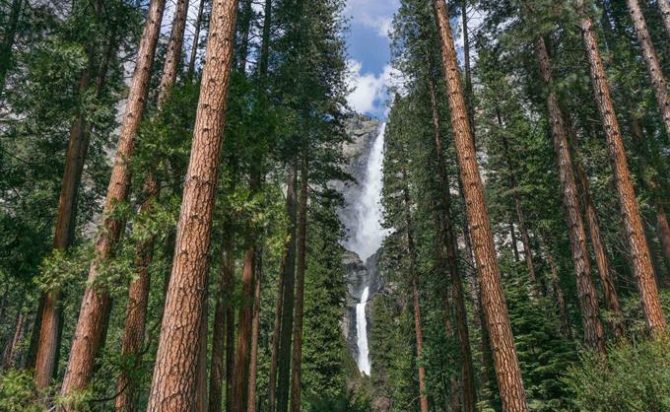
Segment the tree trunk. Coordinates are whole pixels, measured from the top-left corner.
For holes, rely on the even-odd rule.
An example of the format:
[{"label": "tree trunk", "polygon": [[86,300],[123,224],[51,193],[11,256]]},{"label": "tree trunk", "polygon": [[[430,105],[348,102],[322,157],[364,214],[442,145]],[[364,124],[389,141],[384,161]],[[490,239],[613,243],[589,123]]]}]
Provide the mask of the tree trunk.
[{"label": "tree trunk", "polygon": [[474,254],[480,280],[483,309],[492,347],[497,379],[504,411],[508,412],[527,411],[524,388],[515,348],[505,299],[500,281],[500,277],[489,219],[485,204],[483,185],[479,173],[473,134],[469,122],[458,69],[454,44],[446,6],[444,0],[433,0],[442,49],[444,75],[446,80],[454,139],[466,202],[466,210],[474,246]]},{"label": "tree trunk", "polygon": [[103,287],[93,285],[99,275],[99,267],[112,256],[124,226],[122,221],[115,217],[113,213],[119,203],[127,200],[130,184],[130,160],[133,154],[136,134],[144,110],[150,74],[160,29],[165,0],[152,0],[146,22],[138,53],[137,63],[131,84],[120,133],[118,146],[110,180],[103,212],[104,216],[95,246],[94,257],[89,270],[88,285],[85,291],[73,340],[68,364],[60,394],[67,396],[86,387],[92,374],[94,360],[98,350],[104,339],[104,321],[110,308],[110,299],[108,291]]},{"label": "tree trunk", "polygon": [[[138,277],[130,283],[128,294],[128,301],[123,336],[121,342],[121,356],[133,358],[133,369],[137,368],[141,361],[141,356],[144,340],[150,283],[149,265],[151,261],[151,251],[144,249],[148,247],[153,248],[153,242],[149,245],[143,241],[137,245],[135,267]],[[131,379],[131,370],[122,370],[117,380],[116,390],[118,394],[115,401],[116,412],[131,412],[136,410],[136,386]],[[157,191],[157,183],[153,182],[144,182],[150,184],[144,188],[145,192],[152,192]],[[147,209],[151,209],[151,202],[145,202],[140,207],[140,213],[150,213]]]},{"label": "tree trunk", "polygon": [[[233,243],[230,237],[224,240],[223,249],[222,264],[217,284],[216,297],[212,338],[212,349],[210,375],[209,396],[209,412],[221,412],[223,396],[223,386],[224,376],[226,369],[225,357],[226,337],[226,315],[227,307],[232,300],[231,291],[233,290],[234,268],[235,263],[233,255],[234,247]],[[226,231],[230,231],[229,227]]]},{"label": "tree trunk", "polygon": [[[66,251],[74,241],[75,227],[76,205],[81,178],[88,150],[91,125],[86,121],[84,116],[81,112],[71,126],[66,155],[65,169],[61,185],[53,245],[54,250]],[[36,318],[33,336],[37,338],[35,343],[34,356],[35,382],[37,388],[42,389],[48,386],[56,368],[62,328],[62,309],[60,303],[62,296],[60,289],[54,289],[42,295]],[[109,66],[117,50],[118,42],[115,29],[111,31],[109,41],[105,50],[102,62],[98,70],[95,83],[96,95],[100,96],[105,88]],[[90,68],[82,75],[79,86],[80,93],[84,93],[90,82]]]},{"label": "tree trunk", "polygon": [[301,378],[303,329],[304,307],[304,289],[306,265],[306,245],[308,190],[308,178],[309,180],[307,154],[305,154],[302,163],[299,205],[298,203],[297,252],[295,306],[294,317],[293,342],[292,367],[291,392],[291,403],[290,408],[291,412],[301,412]]},{"label": "tree trunk", "polygon": [[[441,242],[446,251],[447,263],[451,284],[452,298],[456,320],[456,330],[459,344],[461,367],[461,380],[464,412],[474,412],[476,405],[476,390],[474,380],[474,374],[467,321],[467,315],[461,277],[458,268],[458,255],[457,242],[452,222],[450,185],[444,158],[444,149],[440,127],[440,120],[435,88],[433,81],[429,79],[429,90],[432,120],[438,167],[438,173],[442,190],[442,205],[445,214],[441,219]],[[449,304],[445,307],[447,316],[449,316]]]},{"label": "tree trunk", "polygon": [[[662,69],[651,39],[644,16],[640,7],[638,0],[626,0],[635,29],[638,41],[642,49],[642,53],[649,73],[650,78],[655,94],[657,103],[667,135],[670,136],[670,96],[668,90],[668,84]],[[657,0],[659,4],[664,3],[666,9],[669,7],[666,0]],[[664,17],[665,19],[665,11],[661,5]]]},{"label": "tree trunk", "polygon": [[668,222],[667,216],[663,207],[660,203],[657,203],[656,208],[656,218],[657,222],[658,236],[660,240],[664,256],[667,264],[670,265],[670,225]]},{"label": "tree trunk", "polygon": [[[515,207],[516,216],[518,221],[521,234],[524,251],[524,258],[526,262],[532,293],[536,298],[540,295],[539,290],[539,286],[532,256],[532,252],[530,244],[530,238],[523,211],[516,174],[518,168],[516,163],[512,157],[509,148],[509,142],[504,134],[502,138],[503,154],[510,170],[510,184]],[[496,109],[497,120],[500,127],[504,127],[501,113]],[[516,251],[516,240],[512,237],[515,244],[515,253],[518,254]]]},{"label": "tree trunk", "polygon": [[5,88],[7,74],[12,64],[12,49],[14,45],[22,10],[23,0],[13,0],[9,15],[6,31],[3,36],[3,40],[0,46],[0,97],[1,99]]},{"label": "tree trunk", "polygon": [[232,407],[232,412],[242,412],[246,411],[246,406],[248,382],[248,371],[253,310],[253,300],[255,277],[255,259],[256,249],[254,244],[250,244],[245,251],[242,279],[242,292],[238,325],[237,342],[233,378]]},{"label": "tree trunk", "polygon": [[411,212],[411,200],[407,183],[407,173],[403,167],[401,174],[404,186],[403,193],[404,208],[406,232],[407,252],[409,259],[409,276],[411,280],[413,308],[413,312],[415,325],[415,331],[418,373],[420,412],[429,412],[429,407],[426,383],[426,371],[422,360],[423,352],[423,335],[421,321],[420,301],[417,283],[417,270],[416,253],[412,231],[414,230]]},{"label": "tree trunk", "polygon": [[664,26],[668,36],[668,40],[670,40],[670,3],[666,0],[657,0],[658,5],[661,13]]},{"label": "tree trunk", "polygon": [[579,160],[575,165],[579,179],[584,201],[585,212],[588,224],[591,241],[597,265],[606,306],[610,313],[609,320],[610,327],[615,337],[620,338],[624,336],[624,317],[616,290],[614,284],[607,254],[601,233],[596,210],[591,197],[588,178]]},{"label": "tree trunk", "polygon": [[248,397],[247,408],[247,412],[256,412],[257,382],[258,354],[258,344],[260,328],[261,294],[261,290],[263,278],[263,273],[262,266],[263,262],[262,257],[262,249],[257,252],[256,275],[256,280],[254,296],[254,304],[252,324],[251,349],[250,353],[249,368]]},{"label": "tree trunk", "polygon": [[[566,337],[571,337],[572,334],[567,309],[563,292],[560,283],[558,267],[551,253],[546,248],[541,246],[541,249],[544,249],[545,258],[550,267],[550,279],[553,292],[559,312],[559,317],[561,324],[561,329]],[[540,243],[542,246],[542,241],[540,238]]]},{"label": "tree trunk", "polygon": [[157,101],[159,110],[163,107],[170,95],[177,78],[177,71],[181,59],[183,42],[189,3],[189,0],[178,0],[171,30],[170,38],[168,43],[164,66],[159,86]]},{"label": "tree trunk", "polygon": [[292,342],[295,283],[296,249],[297,212],[296,210],[297,196],[296,192],[297,176],[295,161],[291,161],[289,167],[287,197],[287,209],[289,216],[289,241],[287,246],[286,259],[283,278],[284,284],[283,288],[281,324],[278,360],[277,412],[287,412],[289,399],[291,356],[291,346]]},{"label": "tree trunk", "polygon": [[195,23],[194,28],[193,40],[191,48],[187,72],[188,77],[192,77],[195,71],[195,67],[199,46],[200,34],[202,23],[204,11],[204,7],[207,0],[200,0],[199,5],[198,12]]},{"label": "tree trunk", "polygon": [[12,339],[8,342],[3,355],[2,366],[3,371],[15,367],[18,354],[19,346],[24,337],[26,318],[27,316],[25,312],[20,310],[16,318],[14,332]]},{"label": "tree trunk", "polygon": [[[138,278],[129,286],[129,296],[127,312],[121,351],[123,356],[134,356],[137,366],[141,360],[141,352],[145,329],[150,279],[149,267],[153,259],[153,254],[155,238],[151,234],[148,239],[140,241],[136,250],[135,262]],[[159,113],[168,98],[176,80],[177,69],[181,54],[186,16],[188,9],[188,0],[179,0],[174,18],[163,71],[160,81],[157,103]],[[116,411],[133,411],[135,407],[135,386],[131,380],[128,371],[122,371],[117,381],[117,393],[121,393],[116,399]],[[144,200],[137,213],[148,217],[152,212],[152,204],[157,201],[160,187],[155,177],[153,170],[149,170],[144,182],[143,193]]]},{"label": "tree trunk", "polygon": [[275,308],[275,313],[273,327],[273,332],[271,340],[271,358],[268,395],[268,408],[270,412],[276,412],[276,384],[279,354],[281,325],[281,315],[283,312],[283,297],[285,285],[285,267],[288,256],[288,251],[289,247],[287,243],[285,253],[282,259],[279,272],[280,276],[277,297],[277,302]]},{"label": "tree trunk", "polygon": [[252,13],[253,13],[252,4],[252,0],[243,0],[242,8],[240,12],[239,26],[239,54],[238,69],[240,73],[245,73],[246,69],[249,45],[249,38]]},{"label": "tree trunk", "polygon": [[196,376],[196,394],[194,412],[205,412],[208,408],[207,372],[208,344],[208,333],[209,329],[208,320],[208,285],[205,285],[206,290],[203,299],[203,307],[202,318],[200,322],[200,333],[201,339],[199,345],[198,362]]},{"label": "tree trunk", "polygon": [[429,408],[426,381],[426,371],[422,361],[423,351],[423,336],[421,323],[421,319],[419,295],[416,283],[416,277],[414,275],[412,282],[413,304],[416,340],[417,360],[419,364],[418,371],[419,389],[420,411],[423,412],[428,412]]},{"label": "tree trunk", "polygon": [[580,208],[575,177],[566,128],[556,94],[553,89],[553,77],[548,54],[544,40],[540,37],[536,41],[535,50],[539,65],[542,78],[547,89],[546,103],[561,184],[563,202],[565,209],[572,256],[575,272],[584,333],[584,341],[587,347],[602,353],[606,351],[605,344],[604,330],[599,317],[599,309],[596,289],[592,279],[585,230]]},{"label": "tree trunk", "polygon": [[475,133],[475,122],[473,97],[474,97],[471,75],[470,54],[470,46],[468,26],[467,7],[468,0],[461,0],[461,16],[462,20],[463,42],[464,75],[465,79],[465,98],[468,110],[468,115],[470,127],[471,126],[473,137]]},{"label": "tree trunk", "polygon": [[214,3],[211,19],[206,61],[195,123],[191,156],[185,180],[181,212],[177,228],[177,237],[172,272],[166,298],[165,307],[148,405],[148,411],[179,410],[192,410],[195,404],[198,356],[200,351],[201,334],[200,327],[207,285],[208,255],[211,238],[212,217],[224,127],[228,86],[230,80],[237,0],[221,0]]},{"label": "tree trunk", "polygon": [[654,333],[663,333],[666,329],[666,320],[663,314],[653,270],[649,248],[645,236],[627,161],[625,150],[618,123],[610,95],[609,87],[591,20],[585,13],[582,2],[580,1],[580,25],[590,67],[590,72],[596,103],[603,123],[614,172],[615,181],[618,193],[633,265],[633,269],[640,293],[643,310],[648,328]]}]

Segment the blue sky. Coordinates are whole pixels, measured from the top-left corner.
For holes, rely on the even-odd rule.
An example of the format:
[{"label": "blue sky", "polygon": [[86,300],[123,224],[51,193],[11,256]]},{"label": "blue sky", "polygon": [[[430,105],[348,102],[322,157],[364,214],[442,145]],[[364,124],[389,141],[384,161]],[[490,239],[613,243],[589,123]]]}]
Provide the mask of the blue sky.
[{"label": "blue sky", "polygon": [[386,93],[385,86],[390,83],[392,71],[390,65],[390,42],[388,34],[394,12],[399,6],[398,0],[348,0],[345,15],[350,18],[350,29],[347,35],[347,44],[350,72],[349,82],[353,90],[348,97],[348,103],[355,111],[377,117],[384,117],[386,109]]}]

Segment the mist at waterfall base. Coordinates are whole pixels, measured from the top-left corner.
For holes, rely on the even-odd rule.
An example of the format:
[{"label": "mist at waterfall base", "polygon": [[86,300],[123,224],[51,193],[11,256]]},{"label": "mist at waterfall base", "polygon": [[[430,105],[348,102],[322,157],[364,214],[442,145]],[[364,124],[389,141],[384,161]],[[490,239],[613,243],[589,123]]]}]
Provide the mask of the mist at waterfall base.
[{"label": "mist at waterfall base", "polygon": [[[381,202],[383,179],[383,154],[385,123],[381,123],[369,153],[363,179],[359,182],[360,190],[347,206],[353,210],[353,219],[347,225],[350,236],[343,244],[345,248],[356,253],[364,262],[378,251],[388,231],[382,228],[381,221],[383,216]],[[359,302],[356,306],[356,326],[358,353],[357,365],[361,373],[370,376],[371,370],[367,334],[366,306],[370,291],[369,285],[365,285]]]}]

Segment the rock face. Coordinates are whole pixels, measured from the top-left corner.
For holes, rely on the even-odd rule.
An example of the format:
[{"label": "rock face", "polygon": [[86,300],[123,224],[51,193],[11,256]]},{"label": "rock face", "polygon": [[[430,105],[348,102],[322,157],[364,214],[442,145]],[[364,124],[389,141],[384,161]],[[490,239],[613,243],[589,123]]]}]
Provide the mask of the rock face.
[{"label": "rock face", "polygon": [[[368,302],[372,300],[373,296],[383,289],[384,283],[377,268],[378,256],[381,250],[371,257],[364,263],[356,253],[345,249],[343,256],[343,265],[345,270],[347,283],[346,311],[342,323],[343,334],[354,359],[358,358],[357,334],[356,325],[356,306],[361,300],[361,295],[365,286],[369,287],[369,297]],[[370,316],[372,305],[366,305],[366,314],[369,331],[372,325],[372,320]]]},{"label": "rock face", "polygon": [[[361,191],[360,183],[365,177],[367,165],[372,147],[379,132],[380,122],[360,115],[355,115],[347,122],[346,129],[352,141],[343,147],[343,150],[347,163],[342,165],[345,172],[350,175],[353,181],[343,182],[334,182],[333,186],[343,194],[346,206],[338,212],[346,231],[347,236],[351,235],[351,228],[355,226],[355,213],[351,205],[360,197]],[[364,262],[356,253],[345,249],[342,263],[345,269],[347,284],[346,310],[342,322],[342,330],[348,346],[354,359],[358,358],[357,334],[356,329],[356,305],[360,302],[362,293],[365,287],[369,287],[369,301],[384,285],[377,269],[377,260],[379,251]],[[369,315],[371,306],[367,305],[366,310],[368,321],[368,331],[372,324],[372,320]]]}]

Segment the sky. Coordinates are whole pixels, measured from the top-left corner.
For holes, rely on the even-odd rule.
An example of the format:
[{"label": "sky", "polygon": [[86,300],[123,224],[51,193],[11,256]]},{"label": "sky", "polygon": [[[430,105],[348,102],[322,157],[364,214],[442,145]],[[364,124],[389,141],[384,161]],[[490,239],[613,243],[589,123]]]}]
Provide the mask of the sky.
[{"label": "sky", "polygon": [[351,108],[357,112],[380,118],[384,118],[387,111],[386,102],[387,98],[386,87],[392,80],[392,70],[390,64],[390,45],[389,32],[394,12],[399,6],[398,0],[348,0],[344,14],[350,19],[350,26],[349,31],[346,35],[349,69],[349,83],[352,90],[348,96],[347,100]]}]

